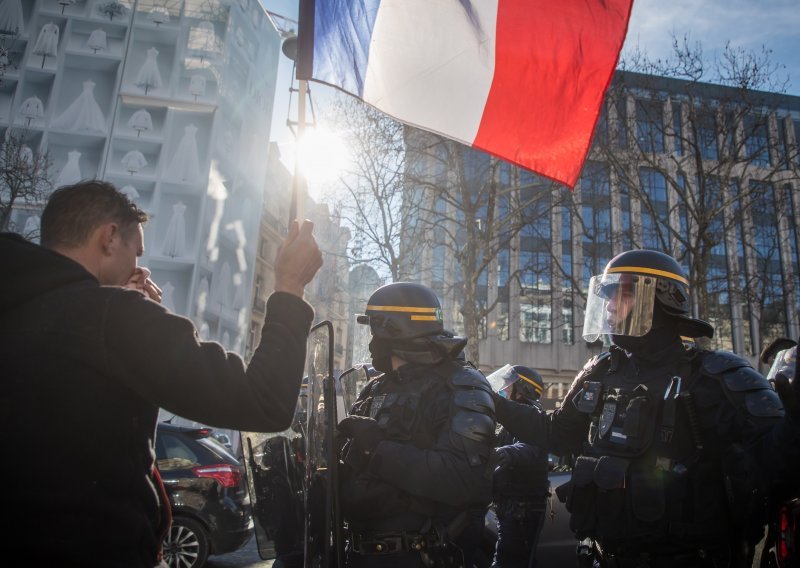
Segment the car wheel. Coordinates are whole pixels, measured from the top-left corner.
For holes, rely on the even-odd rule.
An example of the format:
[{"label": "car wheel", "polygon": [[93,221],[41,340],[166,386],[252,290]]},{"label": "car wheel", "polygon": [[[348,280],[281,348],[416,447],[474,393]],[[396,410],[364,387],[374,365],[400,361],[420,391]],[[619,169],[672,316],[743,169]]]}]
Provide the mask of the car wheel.
[{"label": "car wheel", "polygon": [[199,522],[187,517],[174,517],[168,534],[163,543],[163,549],[164,561],[172,568],[200,568],[205,565],[209,550],[209,539],[205,529]]}]

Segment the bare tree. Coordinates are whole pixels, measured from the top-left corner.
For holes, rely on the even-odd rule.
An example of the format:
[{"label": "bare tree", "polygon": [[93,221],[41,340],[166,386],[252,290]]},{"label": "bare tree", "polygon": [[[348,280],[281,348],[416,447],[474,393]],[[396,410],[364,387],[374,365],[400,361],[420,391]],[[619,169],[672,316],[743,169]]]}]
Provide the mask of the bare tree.
[{"label": "bare tree", "polygon": [[407,254],[415,254],[411,242],[401,243],[403,216],[415,203],[404,194],[405,151],[402,125],[350,96],[337,95],[328,111],[331,123],[341,134],[350,151],[352,158],[337,182],[337,189],[344,189],[331,198],[344,224],[350,227],[354,235],[350,251],[354,262],[368,264],[394,281],[399,280],[401,267]]},{"label": "bare tree", "polygon": [[[16,207],[25,207],[36,208],[40,206],[52,188],[48,173],[51,164],[47,153],[35,154],[26,143],[27,137],[27,132],[23,130],[9,130],[4,143],[0,148],[0,230],[8,230],[11,217],[12,209]],[[30,238],[39,235],[25,235]]]},{"label": "bare tree", "polygon": [[[415,196],[418,213],[414,220],[418,243],[423,242],[425,246],[418,249],[403,270],[418,278],[429,280],[438,293],[451,301],[458,313],[457,326],[468,338],[467,355],[474,364],[479,364],[479,341],[484,338],[490,325],[506,325],[510,315],[507,310],[492,322],[488,319],[499,306],[508,306],[510,285],[515,282],[532,303],[544,293],[551,294],[549,235],[541,255],[537,255],[536,235],[531,233],[523,237],[531,240],[524,252],[516,249],[522,231],[543,218],[549,218],[552,208],[559,203],[561,194],[555,184],[485,154],[427,132],[406,128],[406,195]],[[523,252],[531,254],[511,265],[510,257],[521,257]],[[501,281],[490,281],[490,275],[502,274]],[[531,322],[534,334],[538,323]],[[546,324],[550,333],[550,320]]]}]

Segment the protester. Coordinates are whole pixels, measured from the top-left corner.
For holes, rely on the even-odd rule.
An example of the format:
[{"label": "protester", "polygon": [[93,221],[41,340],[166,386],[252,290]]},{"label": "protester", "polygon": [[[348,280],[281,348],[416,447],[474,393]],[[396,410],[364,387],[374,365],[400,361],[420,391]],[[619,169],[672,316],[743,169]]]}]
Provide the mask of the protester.
[{"label": "protester", "polygon": [[278,431],[290,426],[303,373],[306,340],[313,316],[312,308],[302,300],[304,286],[313,278],[322,263],[310,222],[294,223],[275,258],[275,292],[269,297],[262,339],[247,367],[239,356],[216,343],[200,341],[191,321],[168,311],[156,301],[161,293],[144,270],[137,271],[137,257],[144,253],[142,226],[148,216],[109,183],[91,180],[54,191],[41,216],[41,247],[12,234],[0,234],[0,253],[4,276],[0,284],[0,365],[2,369],[0,426],[9,436],[4,447],[7,522],[0,538],[6,549],[27,555],[34,564],[96,566],[154,566],[158,551],[159,501],[154,480],[154,439],[159,408],[211,426],[254,431]]}]

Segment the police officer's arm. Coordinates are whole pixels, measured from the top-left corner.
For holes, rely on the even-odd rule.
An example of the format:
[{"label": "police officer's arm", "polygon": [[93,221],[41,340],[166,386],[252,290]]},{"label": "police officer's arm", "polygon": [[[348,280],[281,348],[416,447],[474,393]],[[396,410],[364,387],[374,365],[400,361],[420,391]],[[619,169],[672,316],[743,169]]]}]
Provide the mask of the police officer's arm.
[{"label": "police officer's arm", "polygon": [[508,457],[509,461],[508,465],[512,467],[529,467],[534,465],[541,459],[545,452],[538,447],[533,445],[521,442],[498,447],[496,451],[503,451]]},{"label": "police officer's arm", "polygon": [[561,408],[549,415],[543,409],[507,400],[500,397],[495,397],[496,413],[497,421],[519,440],[537,446],[557,455],[565,455],[579,451],[588,431],[591,415],[579,411],[576,404],[584,390],[584,376],[578,375],[569,392],[562,402]]}]

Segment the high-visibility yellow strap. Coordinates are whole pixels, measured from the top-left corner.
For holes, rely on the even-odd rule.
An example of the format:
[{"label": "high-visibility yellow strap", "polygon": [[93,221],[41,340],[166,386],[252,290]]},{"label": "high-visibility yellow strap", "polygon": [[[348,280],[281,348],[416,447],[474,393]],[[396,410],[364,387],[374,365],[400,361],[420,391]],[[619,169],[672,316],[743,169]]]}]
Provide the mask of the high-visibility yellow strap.
[{"label": "high-visibility yellow strap", "polygon": [[436,313],[437,308],[433,307],[419,307],[397,306],[380,306],[368,305],[366,310],[377,311],[392,312],[415,313]]},{"label": "high-visibility yellow strap", "polygon": [[411,315],[410,318],[413,321],[439,321],[437,316],[419,315]]},{"label": "high-visibility yellow strap", "polygon": [[670,278],[683,283],[688,286],[689,285],[689,281],[681,275],[666,271],[644,267],[614,267],[608,269],[606,273],[619,273],[623,272],[628,273],[633,272],[637,272]]}]

